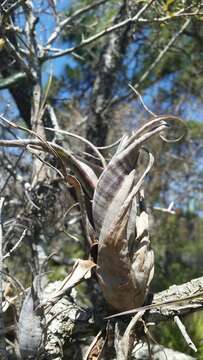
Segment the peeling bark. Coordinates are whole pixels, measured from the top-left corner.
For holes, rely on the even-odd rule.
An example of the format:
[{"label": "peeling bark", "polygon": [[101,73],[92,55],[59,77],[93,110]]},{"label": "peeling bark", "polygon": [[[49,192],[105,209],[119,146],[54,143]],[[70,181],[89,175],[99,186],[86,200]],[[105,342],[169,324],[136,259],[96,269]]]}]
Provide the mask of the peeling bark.
[{"label": "peeling bark", "polygon": [[[74,338],[86,337],[88,333],[94,333],[94,326],[93,319],[90,311],[86,311],[78,306],[76,303],[71,302],[69,298],[66,296],[60,300],[48,311],[46,315],[47,331],[47,342],[45,348],[45,352],[42,358],[49,360],[61,360],[63,357],[63,350],[64,346],[68,346]],[[60,282],[56,282],[48,285],[46,289],[46,293],[47,299],[54,293],[59,286]]]},{"label": "peeling bark", "polygon": [[[98,326],[105,328],[106,324],[106,321],[101,322],[101,314],[97,314],[93,321],[92,309],[81,309],[76,302],[73,303],[68,297],[64,297],[56,303],[46,315],[47,333],[46,353],[42,359],[59,360],[63,359],[63,347],[69,346],[74,339],[78,340],[91,335],[95,336]],[[166,320],[173,318],[174,314],[184,315],[198,309],[203,309],[203,298],[201,297],[195,300],[187,299],[186,301],[186,297],[191,297],[195,295],[202,294],[203,290],[203,277],[201,277],[177,286],[172,286],[165,290],[154,295],[154,300],[152,304],[165,301],[165,305],[157,307],[156,309],[150,309],[146,318],[150,321],[156,320],[157,324],[162,320]],[[160,345],[155,345],[151,344],[151,350],[154,355],[154,359],[160,360],[165,359],[165,355],[166,353],[169,360],[175,359],[190,360],[194,359],[194,358],[182,353],[177,352],[171,349],[164,348]],[[131,358],[139,360],[149,358],[147,343],[140,341],[133,349]],[[49,284],[46,289],[47,298],[56,290],[60,283],[61,282],[54,282],[56,283]],[[111,357],[107,357],[110,359],[114,359],[113,352]],[[127,318],[123,317],[122,323]],[[168,303],[170,300],[173,304]],[[180,302],[174,303],[180,300]]]}]

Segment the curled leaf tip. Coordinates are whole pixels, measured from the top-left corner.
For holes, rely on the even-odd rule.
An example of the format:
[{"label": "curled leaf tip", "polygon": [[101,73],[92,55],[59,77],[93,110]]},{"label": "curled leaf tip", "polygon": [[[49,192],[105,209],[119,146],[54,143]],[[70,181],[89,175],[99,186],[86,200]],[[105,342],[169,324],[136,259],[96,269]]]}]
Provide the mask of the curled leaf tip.
[{"label": "curled leaf tip", "polygon": [[181,141],[187,134],[187,126],[185,122],[180,118],[172,115],[165,115],[167,116],[162,116],[162,118],[168,128],[167,132],[168,131],[174,127],[174,131],[175,130],[175,126],[178,126],[178,133],[181,129],[181,133],[178,137],[172,138],[171,139],[164,136],[162,131],[159,135],[162,140],[168,143],[175,143]]}]

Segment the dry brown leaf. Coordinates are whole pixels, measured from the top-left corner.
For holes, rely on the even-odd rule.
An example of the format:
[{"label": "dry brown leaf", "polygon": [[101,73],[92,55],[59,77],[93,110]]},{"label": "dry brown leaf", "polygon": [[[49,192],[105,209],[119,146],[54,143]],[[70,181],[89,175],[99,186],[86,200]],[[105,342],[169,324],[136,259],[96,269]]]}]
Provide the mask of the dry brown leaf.
[{"label": "dry brown leaf", "polygon": [[45,338],[46,337],[44,329],[45,327],[45,322],[44,309],[38,305],[40,305],[40,288],[39,284],[40,280],[40,276],[36,276],[34,280],[30,289],[29,289],[22,306],[19,318],[18,327],[18,331],[19,347],[22,359],[38,358],[40,352],[43,351]]},{"label": "dry brown leaf", "polygon": [[93,261],[89,260],[84,260],[78,259],[74,265],[72,270],[70,274],[65,278],[59,288],[53,295],[53,296],[45,301],[48,303],[53,302],[65,294],[65,292],[69,290],[78,284],[84,279],[87,279],[91,277],[93,268],[96,268],[96,264]]},{"label": "dry brown leaf", "polygon": [[103,331],[99,331],[99,333],[95,336],[86,353],[84,357],[84,360],[99,360],[101,357],[104,346],[106,341],[106,337],[104,337],[104,335]]},{"label": "dry brown leaf", "polygon": [[[114,156],[100,177],[94,194],[93,203],[93,215],[96,233],[98,237],[98,241],[97,276],[105,298],[112,307],[120,311],[128,310],[137,307],[141,306],[144,302],[154,271],[154,256],[150,246],[148,227],[148,215],[145,208],[144,201],[144,194],[141,188],[146,176],[149,172],[153,164],[153,156],[145,149],[141,148],[144,142],[150,139],[151,137],[167,128],[166,123],[162,119],[150,122],[147,126],[136,132],[131,138],[125,138]],[[148,154],[149,158],[148,164],[145,168],[144,172],[140,175],[138,168],[138,161],[143,150]]]},{"label": "dry brown leaf", "polygon": [[[99,238],[98,254],[98,258],[97,262],[98,266],[97,273],[99,282],[107,302],[117,310],[125,310],[140,306],[144,302],[148,286],[152,278],[153,273],[154,261],[153,253],[150,247],[150,243],[148,233],[148,216],[144,208],[144,198],[140,196],[140,187],[153,162],[153,157],[150,156],[149,164],[141,177],[132,189],[132,182],[129,182],[127,187],[128,191],[123,187],[124,181],[121,187],[124,191],[126,195],[119,207],[113,209],[113,217],[111,213],[111,206],[109,206],[106,217],[110,219],[111,223],[105,222],[109,225],[105,229],[105,238],[102,232]],[[132,210],[135,209],[136,204],[138,204],[138,210],[133,214]],[[118,191],[115,197],[119,197],[120,191]],[[128,224],[130,220],[130,232]],[[131,238],[134,232],[134,239]],[[134,215],[135,219],[131,219]],[[133,230],[132,225],[134,225],[134,231]],[[119,202],[119,199],[115,201]],[[114,204],[114,200],[111,202]]]}]

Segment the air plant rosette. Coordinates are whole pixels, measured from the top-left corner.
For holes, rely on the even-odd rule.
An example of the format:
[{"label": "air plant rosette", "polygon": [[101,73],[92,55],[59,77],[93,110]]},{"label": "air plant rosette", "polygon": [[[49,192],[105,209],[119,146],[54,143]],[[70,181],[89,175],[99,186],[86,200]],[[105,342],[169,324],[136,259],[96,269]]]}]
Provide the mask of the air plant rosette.
[{"label": "air plant rosette", "polygon": [[[38,344],[43,333],[40,308],[46,311],[52,304],[60,299],[70,289],[83,280],[91,277],[94,272],[107,303],[114,312],[123,312],[140,307],[144,304],[154,272],[154,254],[150,244],[148,215],[145,204],[144,187],[144,182],[154,162],[154,157],[146,148],[146,142],[158,134],[164,140],[169,142],[178,141],[185,135],[185,122],[173,116],[161,116],[153,119],[141,127],[130,136],[124,136],[120,141],[116,151],[109,163],[106,166],[106,160],[95,146],[80,136],[67,132],[67,135],[78,138],[90,146],[102,163],[99,167],[100,174],[98,178],[91,163],[82,158],[77,156],[70,150],[51,142],[47,141],[32,131],[10,122],[1,116],[2,120],[8,125],[26,131],[35,138],[31,139],[9,140],[0,140],[0,145],[25,147],[28,151],[44,151],[50,153],[57,159],[59,166],[55,169],[62,179],[70,186],[74,188],[80,207],[84,234],[90,245],[90,249],[95,248],[97,253],[93,260],[90,254],[89,260],[77,260],[71,272],[63,281],[58,290],[49,298],[43,297],[33,285],[24,302],[19,321],[23,330],[27,323],[26,311],[36,319],[35,323],[40,325],[36,331],[36,343]],[[31,349],[29,339],[20,332],[19,339],[21,352],[27,355],[34,353],[35,349]],[[179,124],[184,131],[180,137],[170,140],[164,137],[163,133],[173,128],[173,124]],[[25,304],[29,305],[27,311]]]}]

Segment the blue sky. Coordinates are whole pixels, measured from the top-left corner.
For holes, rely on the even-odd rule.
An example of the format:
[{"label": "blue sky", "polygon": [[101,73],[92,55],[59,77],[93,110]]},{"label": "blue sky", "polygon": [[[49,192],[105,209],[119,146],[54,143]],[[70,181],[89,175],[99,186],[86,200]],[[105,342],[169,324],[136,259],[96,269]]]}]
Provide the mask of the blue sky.
[{"label": "blue sky", "polygon": [[[40,43],[44,45],[55,27],[55,18],[52,13],[45,12],[41,12],[40,9],[42,5],[42,1],[36,1],[36,6],[35,8],[36,16],[39,16],[40,20],[37,26],[37,35]],[[44,86],[46,84],[51,74],[52,74],[58,77],[62,75],[66,64],[73,68],[76,66],[76,62],[73,56],[68,55],[63,57],[55,59],[51,61],[47,61],[43,66],[42,77]],[[203,117],[203,108],[202,104],[194,99],[190,100],[185,105],[185,112],[184,117],[187,119],[191,119],[199,121],[202,121]],[[145,101],[149,107],[153,110],[153,100],[158,92],[160,87],[170,88],[170,78],[167,78],[154,85],[143,94],[142,94]],[[71,1],[58,0],[56,3],[58,11],[64,11],[71,3]],[[62,43],[59,39],[54,43],[54,47],[63,49],[69,44]],[[5,91],[1,91],[0,96],[2,96],[10,102],[9,98],[8,91],[4,90]],[[14,115],[16,111],[13,106],[9,111],[10,115]],[[23,26],[23,17],[21,17],[20,20],[21,25]],[[3,111],[2,105],[0,105],[0,111]],[[132,69],[128,70],[131,71]]]}]

